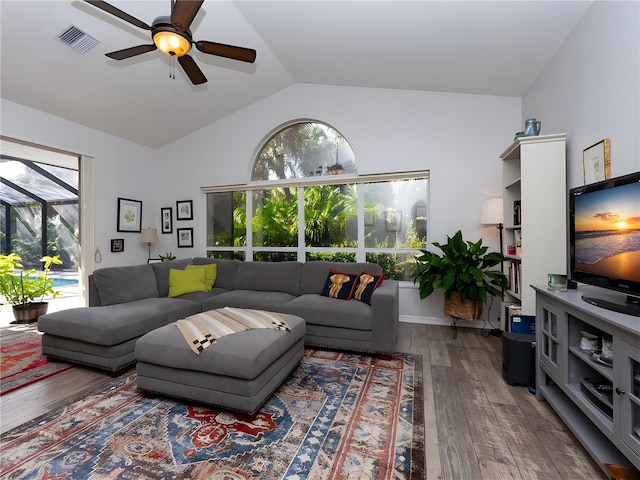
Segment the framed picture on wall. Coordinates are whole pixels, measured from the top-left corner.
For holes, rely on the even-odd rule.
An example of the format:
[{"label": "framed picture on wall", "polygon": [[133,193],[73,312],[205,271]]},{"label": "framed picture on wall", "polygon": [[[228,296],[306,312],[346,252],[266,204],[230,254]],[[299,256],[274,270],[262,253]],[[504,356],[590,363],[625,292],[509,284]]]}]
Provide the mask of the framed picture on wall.
[{"label": "framed picture on wall", "polygon": [[172,209],[171,207],[165,207],[161,209],[161,234],[170,234],[173,232],[173,228]]},{"label": "framed picture on wall", "polygon": [[177,220],[193,220],[193,204],[192,200],[188,200],[184,201],[176,201]]},{"label": "framed picture on wall", "polygon": [[583,150],[584,185],[596,182],[611,178],[611,169],[610,148],[609,139],[605,138],[599,142]]},{"label": "framed picture on wall", "polygon": [[124,239],[111,239],[111,252],[123,252],[124,250]]},{"label": "framed picture on wall", "polygon": [[193,247],[193,228],[189,227],[190,228],[177,228],[177,244],[178,248],[189,248]]},{"label": "framed picture on wall", "polygon": [[122,198],[118,198],[117,229],[118,232],[141,232],[142,201],[128,199]]}]

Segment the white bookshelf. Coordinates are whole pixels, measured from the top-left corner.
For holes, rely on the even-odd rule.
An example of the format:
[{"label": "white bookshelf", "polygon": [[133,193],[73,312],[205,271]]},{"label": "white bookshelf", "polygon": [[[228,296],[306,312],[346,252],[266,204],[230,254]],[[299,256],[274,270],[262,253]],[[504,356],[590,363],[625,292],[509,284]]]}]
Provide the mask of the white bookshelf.
[{"label": "white bookshelf", "polygon": [[[513,287],[508,290],[505,300],[520,301],[523,315],[536,315],[535,293],[530,285],[547,283],[547,273],[567,274],[567,196],[566,173],[566,133],[517,138],[500,156],[503,163],[504,251],[509,260],[505,267],[505,274],[510,266],[517,269],[520,275],[518,292]],[[516,232],[521,235],[522,247],[518,254],[508,254],[506,246],[513,244]],[[514,222],[514,201],[520,201],[521,215],[520,225]]]}]

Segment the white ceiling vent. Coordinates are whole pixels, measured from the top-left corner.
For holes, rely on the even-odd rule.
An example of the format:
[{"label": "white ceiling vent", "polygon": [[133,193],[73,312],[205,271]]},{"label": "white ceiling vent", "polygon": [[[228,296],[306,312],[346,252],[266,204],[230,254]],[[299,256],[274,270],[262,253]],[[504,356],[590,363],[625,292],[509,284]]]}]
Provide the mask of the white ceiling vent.
[{"label": "white ceiling vent", "polygon": [[84,53],[100,42],[73,25],[72,25],[58,35],[58,39],[69,45],[72,48],[80,53]]}]

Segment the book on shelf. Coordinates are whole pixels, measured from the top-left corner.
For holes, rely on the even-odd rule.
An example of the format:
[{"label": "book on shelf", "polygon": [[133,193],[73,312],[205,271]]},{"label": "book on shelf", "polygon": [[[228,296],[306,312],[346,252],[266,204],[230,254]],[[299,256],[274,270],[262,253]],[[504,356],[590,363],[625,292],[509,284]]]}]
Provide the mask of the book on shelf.
[{"label": "book on shelf", "polygon": [[513,218],[514,226],[517,226],[521,225],[521,200],[515,200],[513,203]]},{"label": "book on shelf", "polygon": [[522,263],[518,261],[514,260],[509,262],[508,276],[509,278],[509,290],[516,294],[520,293],[521,264]]},{"label": "book on shelf", "polygon": [[515,281],[515,277],[514,266],[513,262],[509,262],[508,273],[508,278],[509,282],[508,289],[509,290],[515,293],[517,293],[515,287],[516,286]]},{"label": "book on shelf", "polygon": [[505,331],[511,331],[511,326],[512,324],[511,319],[515,316],[522,315],[522,308],[520,303],[507,303],[503,308],[503,313],[505,317]]},{"label": "book on shelf", "polygon": [[521,304],[517,303],[513,303],[506,308],[508,308],[507,313],[508,317],[509,317],[522,314],[522,308]]},{"label": "book on shelf", "polygon": [[515,255],[517,256],[521,256],[522,250],[522,233],[520,229],[516,229],[518,230],[514,230],[514,237]]},{"label": "book on shelf", "polygon": [[[514,308],[516,307],[521,309],[520,305],[518,302],[510,301],[501,301],[501,308],[500,327],[502,331],[509,331],[509,320],[514,314],[514,310],[512,310],[512,306]],[[521,313],[520,309],[517,313]]]}]

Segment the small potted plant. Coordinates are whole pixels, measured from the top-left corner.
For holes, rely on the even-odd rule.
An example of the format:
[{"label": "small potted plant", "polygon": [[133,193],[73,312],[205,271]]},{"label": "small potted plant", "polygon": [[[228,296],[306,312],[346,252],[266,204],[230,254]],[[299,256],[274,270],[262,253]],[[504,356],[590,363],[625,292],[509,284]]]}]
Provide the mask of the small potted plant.
[{"label": "small potted plant", "polygon": [[448,316],[469,320],[478,319],[482,313],[483,304],[487,302],[488,293],[500,298],[504,297],[504,289],[508,287],[508,277],[498,269],[491,269],[507,259],[502,254],[495,252],[487,253],[488,247],[482,245],[482,239],[475,243],[464,240],[460,230],[452,237],[447,237],[446,245],[434,241],[433,245],[441,250],[442,254],[421,250],[421,254],[416,257],[416,264],[411,276],[419,286],[420,299],[423,299],[432,294],[435,289],[445,290],[444,314]]},{"label": "small potted plant", "polygon": [[47,277],[52,264],[63,264],[58,255],[42,257],[39,261],[43,262],[43,271],[39,273],[33,269],[23,270],[20,257],[13,252],[8,255],[0,254],[0,296],[4,297],[4,302],[12,305],[16,323],[31,323],[47,312],[48,303],[44,301],[45,297],[55,298],[61,294],[53,288],[54,281]]}]

